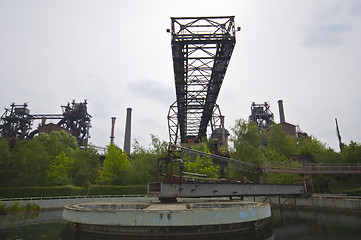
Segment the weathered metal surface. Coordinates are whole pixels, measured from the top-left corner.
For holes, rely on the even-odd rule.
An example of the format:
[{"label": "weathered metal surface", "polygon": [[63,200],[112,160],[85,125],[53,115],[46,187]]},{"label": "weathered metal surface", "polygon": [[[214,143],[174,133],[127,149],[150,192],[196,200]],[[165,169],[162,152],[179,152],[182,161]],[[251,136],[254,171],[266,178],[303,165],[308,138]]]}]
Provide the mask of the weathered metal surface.
[{"label": "weathered metal surface", "polygon": [[214,164],[223,164],[223,166],[227,165],[227,166],[244,171],[256,173],[290,173],[304,175],[315,175],[356,174],[361,174],[361,164],[357,163],[344,163],[340,164],[334,163],[326,163],[298,165],[284,164],[267,164],[262,166],[258,166],[254,164],[246,162],[213,154],[203,152],[192,149],[179,146],[171,144],[170,150],[175,156],[188,155],[206,157],[212,159]]},{"label": "weathered metal surface", "polygon": [[[177,101],[171,107],[170,111],[171,115],[168,116],[172,143],[180,142],[195,141],[205,136],[208,125],[217,107],[216,102],[235,44],[235,35],[234,16],[226,16],[222,17],[202,17],[180,18],[171,18],[172,26],[171,30],[172,38],[172,50],[176,93]],[[177,121],[174,121],[173,115],[177,116]]]},{"label": "weathered metal surface", "polygon": [[321,175],[354,174],[361,174],[361,164],[357,164],[347,163],[339,164],[326,163],[322,164],[309,164],[297,166],[281,165],[267,165],[263,167],[264,173],[290,173],[304,175]]},{"label": "weathered metal surface", "polygon": [[304,189],[303,185],[290,185],[268,184],[239,184],[217,183],[171,183],[160,182],[156,183],[148,183],[148,196],[151,197],[167,198],[210,197],[222,197],[245,196],[259,196],[282,195],[300,195],[304,193]]},{"label": "weathered metal surface", "polygon": [[63,113],[61,114],[31,114],[27,104],[19,105],[12,103],[10,109],[6,109],[0,120],[0,137],[9,138],[15,137],[19,139],[31,138],[39,133],[39,128],[30,132],[34,120],[42,120],[42,127],[47,119],[60,119],[57,125],[62,128],[67,130],[75,137],[76,137],[79,145],[90,138],[89,133],[91,117],[87,112],[87,101],[76,103],[74,99],[71,104],[69,103],[65,106],[61,106]]},{"label": "weathered metal surface", "polygon": [[257,165],[250,163],[230,158],[214,154],[204,152],[195,150],[190,148],[187,148],[171,144],[170,146],[170,150],[173,155],[178,157],[187,155],[192,156],[208,157],[208,158],[212,159],[213,163],[221,165],[229,165],[233,167],[233,168],[240,169],[244,171],[258,173],[256,172],[262,170]]},{"label": "weathered metal surface", "polygon": [[251,115],[249,116],[249,120],[254,122],[258,127],[268,130],[271,125],[274,121],[274,116],[270,109],[270,105],[266,102],[263,104],[256,104],[254,101],[251,106]]}]

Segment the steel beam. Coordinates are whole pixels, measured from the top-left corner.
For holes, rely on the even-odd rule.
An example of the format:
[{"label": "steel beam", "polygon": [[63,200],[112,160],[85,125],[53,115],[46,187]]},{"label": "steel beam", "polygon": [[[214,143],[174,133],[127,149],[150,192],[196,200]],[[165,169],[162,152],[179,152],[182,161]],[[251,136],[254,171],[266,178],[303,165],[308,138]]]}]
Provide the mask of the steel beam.
[{"label": "steel beam", "polygon": [[155,183],[148,183],[148,196],[152,197],[167,198],[187,198],[210,197],[230,197],[257,196],[286,195],[301,195],[305,193],[303,185],[290,185],[268,184],[240,184],[236,183],[232,184],[226,183],[177,183],[157,182]]},{"label": "steel beam", "polygon": [[[235,35],[234,16],[229,16],[225,17],[202,17],[180,18],[171,18],[172,24],[172,49],[174,73],[178,111],[177,114],[179,129],[179,136],[172,139],[180,139],[180,142],[186,142],[191,137],[196,137],[200,139],[206,135],[207,127],[211,120],[213,111],[216,107],[216,102],[220,88],[235,45]],[[193,119],[192,109],[200,109],[197,113],[197,120]]]},{"label": "steel beam", "polygon": [[297,167],[284,165],[269,165],[263,167],[265,173],[290,173],[304,175],[338,175],[342,174],[355,175],[361,174],[361,164],[351,164],[347,163],[341,164],[333,164],[335,165],[330,164],[321,164],[305,165]]}]

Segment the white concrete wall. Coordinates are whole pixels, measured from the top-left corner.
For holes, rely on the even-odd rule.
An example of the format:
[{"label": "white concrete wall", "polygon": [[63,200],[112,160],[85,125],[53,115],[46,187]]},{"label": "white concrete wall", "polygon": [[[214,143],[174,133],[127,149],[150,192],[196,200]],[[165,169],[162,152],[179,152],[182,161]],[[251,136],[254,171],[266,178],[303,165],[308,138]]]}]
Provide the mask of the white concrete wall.
[{"label": "white concrete wall", "polygon": [[39,205],[42,210],[49,209],[63,208],[66,205],[78,203],[93,202],[107,202],[111,203],[124,202],[147,202],[158,201],[158,199],[156,198],[140,197],[110,197],[108,198],[75,198],[63,199],[65,198],[59,199],[46,199],[24,200],[20,200],[6,201],[6,206],[9,206],[16,202],[20,202],[20,205],[25,205],[29,203],[31,204],[35,203]]},{"label": "white concrete wall", "polygon": [[326,209],[333,209],[337,210],[357,212],[361,212],[361,199],[341,197],[323,197],[312,197],[308,198],[298,197],[295,198],[291,197],[290,198],[284,197],[269,197],[271,198],[263,197],[255,197],[257,198],[249,197],[245,198],[245,200],[251,201],[255,200],[261,202],[265,201],[270,203],[273,206],[279,207],[280,205],[284,207],[299,208],[303,208]]}]

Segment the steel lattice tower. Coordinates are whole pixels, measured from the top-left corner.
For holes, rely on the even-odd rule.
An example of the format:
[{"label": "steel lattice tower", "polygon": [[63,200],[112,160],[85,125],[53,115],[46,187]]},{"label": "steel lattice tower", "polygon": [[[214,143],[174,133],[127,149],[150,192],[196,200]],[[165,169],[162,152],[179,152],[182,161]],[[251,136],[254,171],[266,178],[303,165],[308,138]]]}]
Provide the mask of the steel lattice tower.
[{"label": "steel lattice tower", "polygon": [[220,122],[219,118],[221,115],[216,102],[235,44],[235,33],[234,16],[228,16],[226,17],[202,17],[180,18],[171,18],[172,51],[176,92],[176,102],[170,108],[168,116],[170,140],[174,143],[193,141],[197,141],[206,135],[207,127],[210,123],[213,131]]}]

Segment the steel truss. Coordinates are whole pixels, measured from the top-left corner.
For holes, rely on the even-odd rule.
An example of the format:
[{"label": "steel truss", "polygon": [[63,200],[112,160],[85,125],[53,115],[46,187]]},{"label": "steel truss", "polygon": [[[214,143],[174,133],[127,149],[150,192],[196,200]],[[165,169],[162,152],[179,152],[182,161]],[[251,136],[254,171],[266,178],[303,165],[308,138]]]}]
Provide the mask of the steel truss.
[{"label": "steel truss", "polygon": [[69,102],[66,106],[62,106],[62,114],[31,114],[27,104],[19,105],[12,103],[10,109],[6,109],[0,120],[0,137],[7,138],[12,138],[14,137],[20,139],[31,138],[38,133],[38,128],[30,133],[34,120],[41,120],[50,119],[54,120],[59,119],[60,121],[55,125],[57,125],[67,130],[75,137],[76,137],[79,145],[90,138],[89,133],[91,117],[87,112],[87,101],[76,103],[74,101],[70,104]]},{"label": "steel truss", "polygon": [[212,118],[213,113],[218,109],[216,102],[234,47],[235,43],[235,35],[234,16],[228,17],[205,17],[183,18],[171,18],[172,27],[171,31],[172,37],[172,49],[174,72],[176,91],[176,102],[170,108],[168,117],[171,121],[171,125],[169,130],[172,134],[171,142],[175,143],[178,141],[185,143],[188,141],[197,141],[206,135],[207,128]]},{"label": "steel truss", "polygon": [[258,127],[268,130],[272,122],[273,123],[274,121],[274,116],[270,109],[270,105],[266,102],[263,104],[256,104],[254,101],[251,106],[251,115],[249,116],[249,120],[254,122],[256,123]]},{"label": "steel truss", "polygon": [[[168,114],[168,126],[170,142],[176,145],[180,145],[181,141],[180,132],[180,126],[181,122],[179,122],[179,116],[178,111],[177,102],[175,102],[170,106]],[[210,124],[212,132],[213,133],[217,129],[221,129],[224,127],[222,121],[222,115],[219,106],[215,104],[211,115]],[[197,122],[197,120],[202,116],[198,113],[193,111],[188,111],[191,113],[188,120],[189,123],[193,123],[194,125],[189,129],[193,130],[194,126]],[[194,139],[194,137],[188,135],[186,139],[189,141]]]}]

